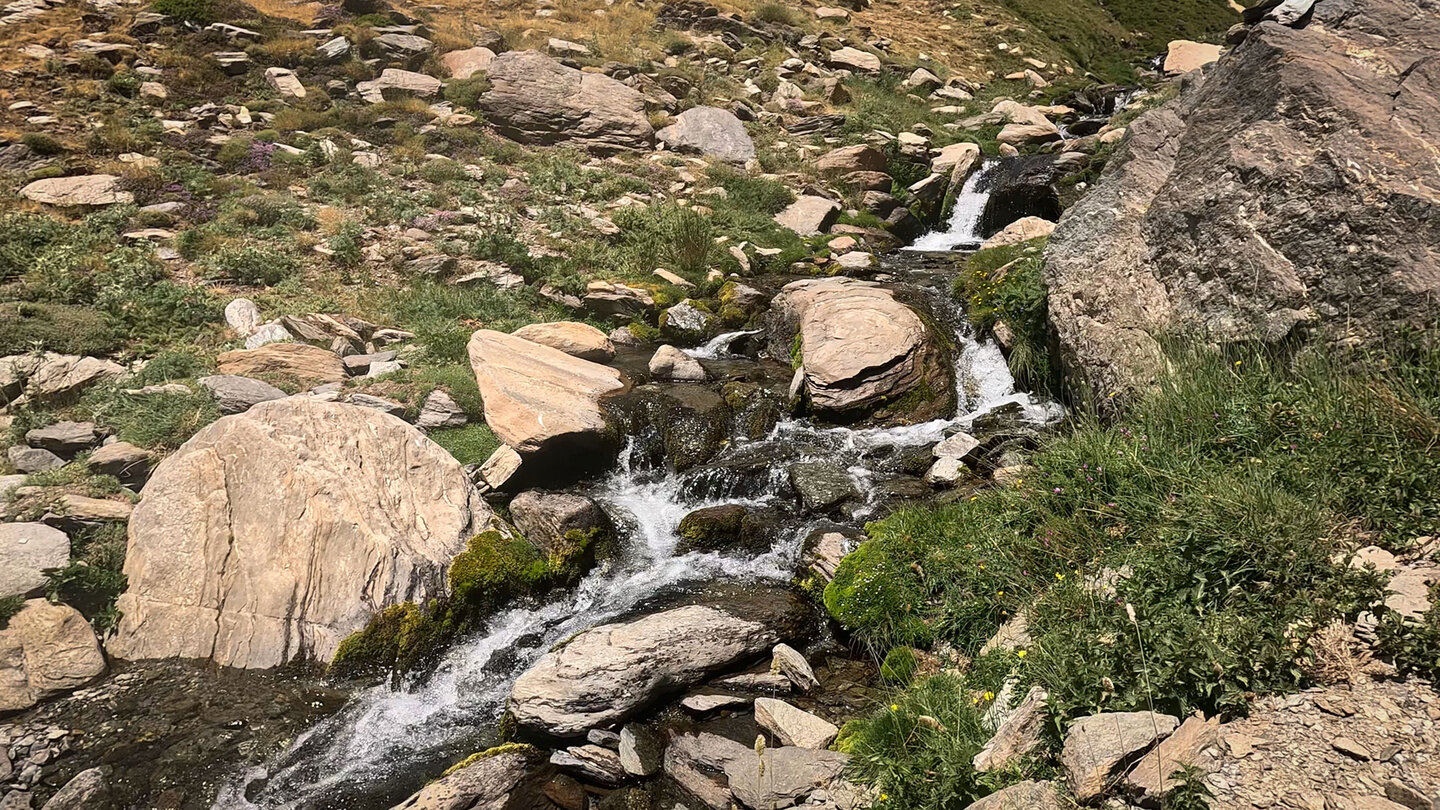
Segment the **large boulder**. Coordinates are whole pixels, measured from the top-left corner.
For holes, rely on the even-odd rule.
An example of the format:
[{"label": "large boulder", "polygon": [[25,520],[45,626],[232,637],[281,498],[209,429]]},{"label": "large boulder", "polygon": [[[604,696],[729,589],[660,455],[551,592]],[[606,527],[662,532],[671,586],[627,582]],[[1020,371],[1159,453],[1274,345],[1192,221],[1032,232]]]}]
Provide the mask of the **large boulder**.
[{"label": "large boulder", "polygon": [[1163,71],[1170,75],[1178,75],[1202,68],[1217,61],[1221,55],[1222,46],[1185,40],[1170,41],[1167,47],[1167,53],[1163,63]]},{"label": "large boulder", "polygon": [[43,599],[27,600],[0,633],[0,713],[26,709],[45,699],[83,686],[104,672],[106,664],[93,629],[80,613],[67,605],[50,603]]},{"label": "large boulder", "polygon": [[655,137],[674,151],[695,153],[727,162],[741,164],[755,158],[756,154],[754,145],[742,122],[731,112],[716,107],[698,106],[685,111],[676,117],[674,123],[660,130]]},{"label": "large boulder", "polygon": [[509,708],[522,730],[557,737],[579,737],[589,730],[623,721],[658,699],[698,683],[717,672],[743,664],[769,651],[776,642],[800,629],[806,609],[790,592],[751,588],[749,606],[697,604],[667,609],[624,622],[602,625],[581,633],[542,657],[515,682]]},{"label": "large boulder", "polygon": [[1352,344],[1378,341],[1404,326],[1423,327],[1434,321],[1433,301],[1440,291],[1440,168],[1433,156],[1440,150],[1440,72],[1428,57],[1440,47],[1440,19],[1418,0],[1321,0],[1314,5],[1314,22],[1302,29],[1261,21],[1240,44],[1203,73],[1188,74],[1180,98],[1133,121],[1096,187],[1065,213],[1051,238],[1044,271],[1052,321],[1072,387],[1087,389],[1103,401],[1113,392],[1144,388],[1165,368],[1161,336],[1185,332],[1210,341],[1275,344],[1304,331]]},{"label": "large boulder", "polygon": [[933,332],[914,310],[897,300],[891,291],[877,284],[843,277],[792,282],[784,287],[772,304],[772,354],[787,356],[793,336],[799,333],[805,393],[813,410],[837,417],[865,416],[882,411],[895,418],[922,420],[948,413],[953,404],[952,373]]},{"label": "large boulder", "polygon": [[1173,732],[1180,723],[1174,716],[1147,711],[1104,713],[1081,718],[1073,722],[1067,731],[1060,759],[1061,764],[1065,771],[1070,789],[1079,802],[1088,803],[1100,797],[1134,760]]},{"label": "large boulder", "polygon": [[468,345],[469,358],[483,399],[485,420],[501,441],[518,452],[540,478],[550,477],[547,472],[579,474],[603,465],[616,446],[616,437],[601,414],[600,399],[625,387],[621,374],[612,368],[577,358],[559,350],[515,336],[482,329],[472,336]]},{"label": "large boulder", "polygon": [[534,50],[501,54],[491,61],[486,73],[491,88],[481,96],[480,105],[488,122],[501,134],[523,143],[542,144],[568,143],[601,153],[648,148],[654,133],[646,114],[644,97],[637,91],[605,75],[578,71]]},{"label": "large boulder", "polygon": [[221,665],[264,669],[300,659],[328,662],[342,638],[362,627],[377,610],[405,601],[422,601],[442,593],[448,564],[475,532],[489,526],[493,516],[456,460],[405,422],[374,409],[298,397],[261,403],[242,414],[225,417],[204,428],[157,467],[131,517],[125,570],[129,585],[117,605],[123,617],[108,650],[119,658],[210,658]]},{"label": "large boulder", "polygon": [[497,55],[489,48],[480,46],[448,52],[441,58],[441,62],[453,79],[469,79],[477,73],[484,73]]},{"label": "large boulder", "polygon": [[841,210],[839,204],[826,198],[812,195],[800,197],[773,218],[776,222],[802,236],[813,236],[827,231],[839,216]]}]

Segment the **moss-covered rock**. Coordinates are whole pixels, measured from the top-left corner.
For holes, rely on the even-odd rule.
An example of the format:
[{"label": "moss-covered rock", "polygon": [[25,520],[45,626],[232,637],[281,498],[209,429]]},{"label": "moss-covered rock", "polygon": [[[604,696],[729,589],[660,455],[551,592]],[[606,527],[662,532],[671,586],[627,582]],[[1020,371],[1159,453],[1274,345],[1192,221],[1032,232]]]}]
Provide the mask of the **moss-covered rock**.
[{"label": "moss-covered rock", "polygon": [[772,511],[756,510],[737,504],[726,504],[693,511],[680,521],[678,551],[722,551],[736,549],[762,551],[769,548],[773,540],[777,517]]}]

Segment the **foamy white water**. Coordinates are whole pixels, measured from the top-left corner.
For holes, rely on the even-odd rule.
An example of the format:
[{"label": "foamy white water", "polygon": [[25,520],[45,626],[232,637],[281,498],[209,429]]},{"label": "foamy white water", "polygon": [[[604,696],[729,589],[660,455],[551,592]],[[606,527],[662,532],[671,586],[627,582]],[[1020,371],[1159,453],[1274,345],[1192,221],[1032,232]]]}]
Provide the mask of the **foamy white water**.
[{"label": "foamy white water", "polygon": [[[682,474],[640,467],[633,439],[614,472],[590,493],[604,506],[623,535],[620,556],[593,570],[572,590],[540,603],[514,607],[495,615],[481,631],[451,648],[431,676],[393,689],[384,684],[356,693],[341,711],[305,732],[269,767],[252,770],[220,791],[214,810],[302,808],[352,795],[393,783],[413,783],[419,771],[484,745],[508,698],[515,679],[550,647],[575,633],[617,617],[670,587],[726,579],[788,581],[798,567],[806,526],[783,534],[767,553],[752,557],[707,553],[676,554],[678,522],[692,510],[727,503],[790,505],[778,500],[788,487],[787,464],[776,464],[740,498],[723,496],[730,481],[703,479],[715,471]],[[798,452],[785,459],[826,461],[844,466],[864,501],[853,512],[858,520],[870,516],[881,502],[873,482],[875,456],[888,450],[932,444],[993,410],[1016,402],[1023,420],[1046,424],[1063,414],[1059,407],[1017,392],[1003,355],[993,343],[975,341],[967,323],[957,329],[956,376],[957,410],[953,417],[908,426],[858,429],[818,425],[805,419],[785,419],[761,442],[737,442],[721,454],[722,459],[755,444],[769,444]],[[695,357],[724,358],[732,341],[751,332],[724,334],[692,352]]]},{"label": "foamy white water", "polygon": [[993,159],[984,159],[982,163],[969,177],[954,201],[950,220],[946,229],[925,234],[906,249],[916,251],[947,251],[959,248],[978,248],[984,239],[977,229],[990,197],[988,178],[1000,161]]},{"label": "foamy white water", "polygon": [[748,331],[734,331],[721,334],[712,339],[702,346],[681,350],[692,358],[701,359],[719,359],[725,357],[733,356],[729,350],[730,345],[736,340],[742,337],[759,334],[759,330],[752,330]]}]

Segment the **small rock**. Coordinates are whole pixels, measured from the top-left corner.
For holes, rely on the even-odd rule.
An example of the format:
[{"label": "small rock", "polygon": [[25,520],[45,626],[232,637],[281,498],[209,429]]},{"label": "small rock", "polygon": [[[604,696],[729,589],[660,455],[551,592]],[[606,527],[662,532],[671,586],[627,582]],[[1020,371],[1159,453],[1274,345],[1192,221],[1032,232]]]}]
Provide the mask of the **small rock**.
[{"label": "small rock", "polygon": [[1363,744],[1347,736],[1341,736],[1332,740],[1331,745],[1337,751],[1347,756],[1360,761],[1370,761],[1375,757],[1370,750]]},{"label": "small rock", "polygon": [[607,787],[616,787],[624,781],[627,775],[616,752],[594,745],[585,745],[554,752],[550,759],[552,765],[576,775],[580,778]]},{"label": "small rock", "polygon": [[775,646],[772,652],[771,671],[783,674],[802,692],[809,692],[820,686],[813,670],[801,653],[787,644],[782,643]]},{"label": "small rock", "polygon": [[7,451],[7,457],[11,465],[21,473],[32,474],[65,466],[65,461],[48,450],[18,446],[12,446]]},{"label": "small rock", "polygon": [[638,777],[649,777],[660,771],[663,745],[650,731],[643,726],[633,723],[629,723],[621,728],[619,743],[619,760],[626,773]]},{"label": "small rock", "polygon": [[774,734],[782,745],[816,749],[825,749],[838,735],[838,727],[819,717],[778,699],[761,697],[754,700],[754,711],[757,724]]},{"label": "small rock", "polygon": [[415,423],[417,427],[423,430],[463,427],[468,421],[468,417],[447,391],[436,389],[429,394],[422,405],[419,415]]},{"label": "small rock", "polygon": [[700,382],[708,379],[708,374],[698,361],[673,346],[667,344],[659,347],[648,363],[649,371],[658,378],[677,381]]},{"label": "small rock", "polygon": [[744,696],[713,694],[705,695],[692,695],[685,698],[681,701],[681,707],[693,713],[702,715],[723,709],[736,708],[750,704],[752,699]]},{"label": "small rock", "polygon": [[217,408],[223,415],[242,413],[259,403],[283,398],[287,396],[285,392],[265,382],[248,377],[230,374],[220,374],[200,378],[197,382],[209,392],[215,400]]}]

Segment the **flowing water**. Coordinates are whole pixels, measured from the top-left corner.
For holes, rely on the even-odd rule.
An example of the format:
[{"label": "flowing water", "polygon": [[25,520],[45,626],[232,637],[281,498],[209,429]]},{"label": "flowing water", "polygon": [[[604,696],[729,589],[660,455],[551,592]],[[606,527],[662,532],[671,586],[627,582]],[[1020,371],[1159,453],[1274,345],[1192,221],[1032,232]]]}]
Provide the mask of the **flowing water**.
[{"label": "flowing water", "polygon": [[954,201],[951,218],[945,231],[934,231],[923,236],[907,249],[913,251],[927,252],[978,248],[985,238],[978,229],[990,195],[989,179],[992,172],[1000,164],[1000,160],[987,158],[969,177]]},{"label": "flowing water", "polygon": [[[460,756],[489,745],[514,679],[554,644],[579,631],[626,613],[666,590],[723,580],[788,582],[798,568],[804,539],[817,523],[796,519],[765,554],[676,553],[678,523],[691,510],[722,503],[773,504],[794,512],[785,469],[794,460],[820,460],[843,465],[863,496],[850,515],[856,522],[873,514],[883,499],[875,480],[885,477],[881,461],[901,449],[922,447],[970,424],[976,416],[1009,404],[1024,420],[1046,422],[1057,416],[1057,408],[1017,392],[1002,355],[993,344],[977,342],[949,303],[957,328],[956,366],[958,411],[954,417],[905,427],[858,429],[820,425],[805,419],[785,419],[764,439],[734,442],[712,463],[683,474],[643,463],[645,436],[634,437],[610,476],[587,491],[611,514],[621,532],[622,553],[591,572],[572,590],[546,601],[515,607],[493,617],[486,628],[450,649],[433,674],[395,688],[382,684],[356,693],[342,710],[304,733],[275,762],[246,774],[221,791],[214,808],[387,808]],[[729,333],[690,353],[710,361],[754,362],[731,356],[728,346],[745,333]],[[741,482],[726,465],[750,454],[781,460],[758,466],[763,473]],[[937,302],[950,302],[947,278],[924,281]]]}]

